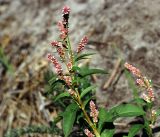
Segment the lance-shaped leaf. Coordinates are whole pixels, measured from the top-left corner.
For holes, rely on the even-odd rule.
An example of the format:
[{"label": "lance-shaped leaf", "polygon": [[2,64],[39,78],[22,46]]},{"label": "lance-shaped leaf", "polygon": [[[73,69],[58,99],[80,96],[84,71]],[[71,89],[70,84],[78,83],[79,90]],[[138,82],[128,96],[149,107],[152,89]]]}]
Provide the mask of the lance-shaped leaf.
[{"label": "lance-shaped leaf", "polygon": [[115,130],[116,129],[111,129],[109,130],[104,130],[101,135],[101,137],[113,137]]},{"label": "lance-shaped leaf", "polygon": [[87,59],[88,56],[96,54],[94,53],[84,53],[86,54],[82,54],[75,57],[75,62],[76,62],[83,59]]},{"label": "lance-shaped leaf", "polygon": [[58,101],[60,99],[65,97],[69,97],[71,95],[67,92],[64,92],[60,94],[55,97],[54,101]]},{"label": "lance-shaped leaf", "polygon": [[120,105],[115,107],[110,110],[111,114],[112,112],[113,120],[119,117],[130,117],[144,115],[145,113],[143,109],[142,108],[132,104],[122,104]]},{"label": "lance-shaped leaf", "polygon": [[136,124],[132,126],[129,130],[129,132],[128,137],[134,137],[144,126],[141,124]]},{"label": "lance-shaped leaf", "polygon": [[73,125],[75,121],[77,111],[79,108],[77,104],[73,103],[68,106],[63,114],[63,120],[62,127],[63,125],[63,130],[65,137],[68,137],[72,129]]},{"label": "lance-shaped leaf", "polygon": [[82,98],[88,93],[92,91],[92,90],[96,88],[95,84],[94,86],[90,86],[82,91],[81,95],[79,96]]}]

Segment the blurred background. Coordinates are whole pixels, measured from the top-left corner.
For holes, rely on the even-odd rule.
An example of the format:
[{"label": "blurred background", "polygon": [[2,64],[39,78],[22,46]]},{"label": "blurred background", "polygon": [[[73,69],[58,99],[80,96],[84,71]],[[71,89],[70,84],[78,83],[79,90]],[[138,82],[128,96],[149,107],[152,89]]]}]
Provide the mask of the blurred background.
[{"label": "blurred background", "polygon": [[[107,70],[110,74],[99,76],[93,76],[93,82],[97,83],[98,89],[96,93],[97,103],[100,106],[112,107],[113,105],[128,101],[132,98],[132,91],[123,70],[123,65],[119,62],[123,61],[127,61],[137,67],[148,77],[152,79],[156,97],[155,108],[160,105],[159,99],[160,95],[160,39],[160,0],[0,0],[0,136],[2,137],[7,130],[11,128],[23,127],[34,124],[42,124],[46,125],[57,116],[57,110],[53,103],[45,96],[45,87],[46,83],[45,78],[45,73],[49,70],[54,70],[53,66],[49,64],[46,58],[46,54],[51,51],[50,42],[58,38],[59,33],[56,25],[59,20],[61,20],[61,10],[64,5],[67,5],[71,7],[70,21],[70,36],[74,49],[85,34],[89,37],[89,42],[85,49],[98,53],[89,60],[86,61],[90,66]],[[43,135],[43,137],[48,137],[52,135]]]}]

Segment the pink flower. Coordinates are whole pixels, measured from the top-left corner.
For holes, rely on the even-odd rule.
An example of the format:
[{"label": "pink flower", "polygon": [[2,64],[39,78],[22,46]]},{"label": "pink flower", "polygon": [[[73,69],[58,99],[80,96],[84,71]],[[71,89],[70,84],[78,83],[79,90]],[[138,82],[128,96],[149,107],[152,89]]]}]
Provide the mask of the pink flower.
[{"label": "pink flower", "polygon": [[153,100],[154,102],[154,97],[155,99],[154,94],[154,93],[152,88],[148,88],[147,90],[148,92],[148,96],[152,102]]},{"label": "pink flower", "polygon": [[132,74],[138,77],[141,77],[141,73],[140,70],[130,64],[126,62],[124,65],[126,69],[127,68],[130,72],[131,70]]},{"label": "pink flower", "polygon": [[71,10],[69,6],[64,6],[62,10],[62,14],[69,14]]},{"label": "pink flower", "polygon": [[85,46],[88,42],[88,40],[87,36],[84,36],[79,44],[77,49],[77,53],[79,53],[83,50]]},{"label": "pink flower", "polygon": [[139,86],[144,87],[145,87],[145,84],[143,80],[141,79],[137,79],[136,82]]},{"label": "pink flower", "polygon": [[70,61],[67,65],[68,69],[71,70],[72,68],[72,62]]},{"label": "pink flower", "polygon": [[52,41],[51,44],[53,47],[58,47],[58,43],[59,45],[58,41]]},{"label": "pink flower", "polygon": [[57,74],[61,75],[62,73],[62,66],[61,66],[56,58],[50,54],[48,54],[48,59],[53,63]]},{"label": "pink flower", "polygon": [[60,57],[64,58],[64,53],[65,55],[63,48],[62,47],[62,43],[61,43],[57,41],[53,41],[52,43],[51,41],[51,45],[56,48],[58,53]]},{"label": "pink flower", "polygon": [[71,85],[72,80],[70,76],[63,76],[62,80],[63,79],[65,81],[68,86],[72,86]]},{"label": "pink flower", "polygon": [[94,137],[95,135],[91,133],[88,129],[85,129],[84,132],[85,133],[87,137]]},{"label": "pink flower", "polygon": [[91,99],[90,104],[90,111],[91,109],[90,115],[93,119],[93,122],[96,123],[98,122],[98,117],[99,111],[97,110],[95,105],[93,101]]},{"label": "pink flower", "polygon": [[65,39],[66,38],[68,33],[68,29],[64,27],[64,25],[62,21],[59,21],[58,24],[57,24],[59,29],[61,33],[60,32],[60,37],[61,39]]}]

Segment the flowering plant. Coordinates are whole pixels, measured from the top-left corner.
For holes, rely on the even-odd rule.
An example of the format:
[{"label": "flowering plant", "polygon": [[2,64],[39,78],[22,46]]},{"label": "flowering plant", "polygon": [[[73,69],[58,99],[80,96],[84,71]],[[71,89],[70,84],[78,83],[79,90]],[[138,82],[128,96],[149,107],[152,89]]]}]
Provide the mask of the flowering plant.
[{"label": "flowering plant", "polygon": [[[134,98],[131,102],[124,104],[120,104],[113,107],[109,109],[97,107],[95,104],[95,100],[93,92],[96,86],[93,86],[90,81],[90,75],[99,73],[103,74],[107,74],[106,71],[99,69],[93,69],[86,66],[79,66],[79,61],[85,59],[94,53],[82,53],[88,41],[87,36],[84,36],[78,45],[76,51],[72,50],[71,43],[69,37],[69,22],[70,9],[68,6],[64,6],[62,13],[62,21],[58,21],[58,25],[60,32],[59,41],[51,41],[51,46],[55,48],[61,61],[51,54],[48,54],[48,60],[51,61],[55,69],[56,75],[51,76],[49,82],[50,86],[49,93],[53,98],[54,102],[60,103],[63,111],[59,113],[58,117],[51,123],[51,127],[33,127],[25,129],[21,129],[13,132],[15,134],[7,134],[6,137],[11,136],[16,137],[16,136],[31,132],[32,133],[38,132],[39,133],[43,133],[58,134],[66,137],[70,136],[105,137],[112,137],[116,135],[115,120],[121,117],[138,117],[142,120],[136,123],[131,124],[127,137],[134,137],[140,130],[144,130],[144,135],[149,137],[153,136],[152,130],[152,126],[155,124],[157,116],[160,114],[160,111],[155,111],[153,108],[155,98],[151,82],[145,77],[143,75],[140,70],[136,68],[128,63],[124,63],[124,67],[128,70],[137,78],[136,82],[138,86],[144,89],[145,91],[142,95],[142,97],[136,96]],[[62,130],[55,125],[62,120]],[[53,91],[57,89],[57,94],[53,96]]]},{"label": "flowering plant", "polygon": [[[55,100],[63,99],[66,97],[70,97],[72,101],[68,105],[62,114],[63,121],[62,125],[63,131],[65,137],[69,136],[74,125],[75,122],[80,125],[80,121],[79,117],[83,117],[85,123],[83,126],[85,135],[89,137],[94,137],[92,136],[100,137],[113,136],[115,131],[114,125],[112,128],[106,126],[109,122],[113,124],[116,119],[120,117],[140,117],[143,119],[144,123],[132,125],[130,130],[128,136],[129,137],[135,136],[140,129],[145,129],[148,136],[152,136],[152,132],[151,125],[155,124],[156,118],[156,111],[152,109],[154,99],[154,95],[153,90],[151,83],[147,78],[143,76],[140,70],[125,62],[125,68],[132,72],[137,78],[136,82],[139,86],[144,88],[148,93],[143,93],[142,98],[136,97],[131,103],[123,104],[118,105],[108,110],[101,108],[98,110],[94,102],[90,93],[95,87],[90,84],[87,80],[87,76],[98,73],[106,73],[105,71],[98,69],[92,69],[88,68],[80,67],[78,65],[79,60],[84,59],[92,53],[84,54],[82,52],[88,41],[88,37],[84,36],[78,46],[76,52],[73,51],[70,42],[68,32],[69,34],[68,25],[69,25],[68,21],[70,12],[70,8],[67,6],[65,6],[62,11],[63,20],[57,23],[60,31],[60,41],[54,41],[50,44],[57,49],[57,52],[61,59],[61,60],[65,65],[68,71],[65,73],[63,72],[62,67],[55,57],[50,54],[48,55],[48,59],[54,64],[55,68],[58,78],[54,81],[51,80],[51,85],[58,81],[63,83],[63,85],[66,91],[58,95]],[[147,109],[144,112],[144,106]],[[88,104],[90,106],[87,108]]]}]

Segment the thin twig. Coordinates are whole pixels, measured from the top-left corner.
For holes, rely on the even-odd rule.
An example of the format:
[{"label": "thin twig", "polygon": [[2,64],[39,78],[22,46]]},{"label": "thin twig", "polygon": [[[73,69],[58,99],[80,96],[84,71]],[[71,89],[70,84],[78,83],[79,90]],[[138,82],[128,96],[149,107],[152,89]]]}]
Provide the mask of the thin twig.
[{"label": "thin twig", "polygon": [[112,84],[113,80],[115,77],[117,73],[121,63],[121,59],[119,58],[116,62],[114,69],[111,74],[111,75],[105,84],[104,83],[103,89],[106,89]]}]

